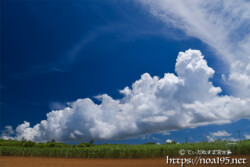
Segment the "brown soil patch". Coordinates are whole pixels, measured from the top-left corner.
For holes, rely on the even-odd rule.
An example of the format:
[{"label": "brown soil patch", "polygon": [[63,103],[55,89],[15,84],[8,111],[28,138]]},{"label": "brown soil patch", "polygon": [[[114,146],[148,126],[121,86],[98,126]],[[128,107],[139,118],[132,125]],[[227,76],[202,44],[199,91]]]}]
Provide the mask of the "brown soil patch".
[{"label": "brown soil patch", "polygon": [[[32,157],[22,157],[4,156],[0,156],[0,166],[3,167],[179,167],[182,165],[172,165],[166,164],[166,158],[143,159],[91,159],[69,158],[54,158]],[[232,156],[235,158],[247,158],[247,164],[245,165],[185,165],[185,167],[192,167],[190,166],[197,167],[203,166],[206,167],[213,167],[211,166],[218,167],[234,167],[238,166],[243,167],[250,167],[250,155],[246,155],[248,156]]]}]

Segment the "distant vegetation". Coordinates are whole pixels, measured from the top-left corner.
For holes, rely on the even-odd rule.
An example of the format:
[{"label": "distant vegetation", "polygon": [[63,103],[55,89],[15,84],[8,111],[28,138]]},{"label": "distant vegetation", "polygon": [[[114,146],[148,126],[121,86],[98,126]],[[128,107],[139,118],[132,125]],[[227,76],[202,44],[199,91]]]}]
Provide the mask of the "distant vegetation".
[{"label": "distant vegetation", "polygon": [[58,157],[81,158],[156,158],[165,157],[166,155],[173,156],[179,156],[179,149],[192,150],[194,151],[199,150],[231,150],[233,155],[250,155],[250,140],[246,141],[237,142],[237,144],[231,145],[225,145],[229,142],[216,141],[218,142],[208,142],[192,143],[176,144],[178,143],[156,145],[152,142],[144,144],[135,145],[115,144],[110,144],[94,145],[92,140],[90,143],[83,143],[76,145],[72,145],[68,144],[58,143],[53,140],[47,143],[37,143],[29,141],[24,141],[4,140],[0,139],[0,155],[7,156],[21,156],[44,157]]}]

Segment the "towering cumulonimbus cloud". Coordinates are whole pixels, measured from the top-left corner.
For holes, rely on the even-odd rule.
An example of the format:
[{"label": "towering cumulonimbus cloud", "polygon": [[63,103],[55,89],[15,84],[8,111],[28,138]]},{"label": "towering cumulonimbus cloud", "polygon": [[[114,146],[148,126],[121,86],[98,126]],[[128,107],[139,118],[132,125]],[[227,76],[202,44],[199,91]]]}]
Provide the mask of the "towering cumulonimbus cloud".
[{"label": "towering cumulonimbus cloud", "polygon": [[[220,87],[215,87],[210,80],[213,76],[214,70],[208,66],[206,61],[200,51],[191,49],[184,52],[180,52],[177,58],[175,69],[177,74],[166,73],[162,79],[156,76],[152,77],[147,73],[143,74],[140,79],[134,82],[131,87],[126,87],[119,92],[125,96],[120,99],[114,99],[106,94],[95,97],[102,102],[98,105],[88,98],[83,99],[79,99],[69,104],[69,106],[61,110],[50,111],[47,115],[47,119],[42,121],[33,127],[30,126],[29,122],[25,122],[16,128],[16,135],[12,138],[21,140],[23,137],[28,140],[44,142],[54,138],[58,141],[66,142],[67,141],[84,141],[92,139],[97,140],[106,140],[110,139],[115,140],[134,137],[150,133],[154,133],[167,130],[173,130],[211,124],[217,124],[226,123],[243,118],[250,118],[249,107],[250,109],[250,99],[246,98],[242,99],[231,96],[225,96],[219,95],[222,91]],[[5,138],[8,138],[9,133],[5,133]],[[8,131],[12,132],[9,126]]]},{"label": "towering cumulonimbus cloud", "polygon": [[171,26],[181,30],[189,36],[197,38],[208,45],[216,52],[218,57],[224,64],[222,77],[228,87],[231,91],[232,95],[244,98],[249,97],[250,93],[250,19],[250,1],[246,0],[215,0],[211,1],[189,0],[136,0],[156,18],[160,20],[166,24],[166,26]]}]

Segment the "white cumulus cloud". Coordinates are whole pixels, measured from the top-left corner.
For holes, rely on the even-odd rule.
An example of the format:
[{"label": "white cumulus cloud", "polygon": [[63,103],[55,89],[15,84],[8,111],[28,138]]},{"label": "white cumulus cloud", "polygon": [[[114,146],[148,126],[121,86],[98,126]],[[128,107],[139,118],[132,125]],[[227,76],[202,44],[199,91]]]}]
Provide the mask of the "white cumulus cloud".
[{"label": "white cumulus cloud", "polygon": [[12,127],[13,126],[5,126],[5,130],[2,131],[2,138],[6,140],[9,139],[14,139],[10,136],[13,135],[15,133]]},{"label": "white cumulus cloud", "polygon": [[211,47],[217,54],[219,59],[221,59],[225,64],[223,68],[225,74],[222,75],[224,79],[234,95],[240,97],[249,97],[250,93],[250,19],[250,1],[246,0],[215,0],[211,1],[189,0],[137,0],[156,18],[163,21],[167,26],[171,26],[181,30],[189,36],[197,38]]},{"label": "white cumulus cloud", "polygon": [[231,134],[224,130],[221,131],[213,132],[210,133],[211,136],[218,137],[231,136]]},{"label": "white cumulus cloud", "polygon": [[250,99],[247,98],[243,99],[230,96],[222,96],[218,94],[222,91],[220,87],[215,87],[210,80],[213,76],[214,70],[208,66],[204,57],[199,50],[188,50],[185,52],[180,52],[177,58],[175,67],[177,75],[170,73],[166,73],[162,79],[156,76],[152,77],[147,73],[143,74],[140,79],[134,82],[131,87],[126,87],[119,92],[125,96],[120,99],[114,99],[106,94],[95,97],[101,101],[100,104],[95,104],[90,98],[79,99],[71,103],[65,109],[51,111],[47,115],[47,119],[32,127],[29,122],[25,122],[17,127],[14,138],[20,140],[24,137],[28,140],[37,141],[47,141],[54,138],[58,141],[66,142],[67,141],[87,141],[91,139],[98,140],[115,140],[135,137],[152,133],[160,133],[164,131],[195,127],[205,125],[226,123],[243,118],[250,118],[249,107],[250,109]]},{"label": "white cumulus cloud", "polygon": [[248,140],[250,140],[250,134],[245,134],[244,137]]}]

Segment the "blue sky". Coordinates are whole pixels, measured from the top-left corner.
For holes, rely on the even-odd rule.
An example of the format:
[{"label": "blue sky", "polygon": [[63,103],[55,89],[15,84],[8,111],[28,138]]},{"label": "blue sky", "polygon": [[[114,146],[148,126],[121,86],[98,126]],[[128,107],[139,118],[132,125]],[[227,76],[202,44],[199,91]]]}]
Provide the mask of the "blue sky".
[{"label": "blue sky", "polygon": [[[14,129],[25,121],[29,122],[31,127],[47,119],[46,114],[54,110],[62,110],[78,99],[89,98],[97,104],[102,103],[93,97],[98,95],[107,94],[114,99],[120,99],[124,97],[118,92],[140,79],[142,74],[148,73],[152,76],[164,77],[164,73],[176,73],[175,68],[176,59],[180,51],[184,52],[190,48],[200,50],[204,56],[208,66],[215,70],[214,76],[209,79],[215,87],[220,87],[223,91],[216,96],[232,95],[247,100],[249,96],[235,93],[240,91],[233,86],[222,80],[221,75],[230,73],[235,68],[227,65],[231,58],[225,59],[223,48],[216,47],[205,35],[198,35],[189,31],[187,27],[177,28],[173,21],[172,12],[170,18],[171,24],[166,24],[165,19],[157,18],[157,14],[153,14],[144,6],[148,5],[155,10],[161,10],[153,4],[142,4],[145,2],[118,1],[87,1],[2,1],[1,12],[1,106],[0,129],[5,133],[5,126],[10,126]],[[129,143],[144,143],[149,141],[162,142],[168,139],[184,142],[184,136],[189,137],[189,142],[204,141],[204,135],[223,130],[233,135],[223,137],[237,139],[237,130],[241,130],[242,137],[249,135],[250,123],[248,113],[237,119],[228,119],[230,123],[218,125],[210,123],[192,128],[190,126],[169,130],[169,135],[165,135],[155,130],[144,130],[128,137],[124,131],[121,135],[132,139],[120,139],[113,137],[119,141],[115,141],[105,135],[105,140],[101,137],[96,137],[100,142]],[[247,28],[239,37],[250,35]],[[237,51],[247,52],[242,45]],[[242,32],[236,29],[232,35]],[[234,54],[228,45],[228,52]],[[95,136],[86,136],[86,140]],[[17,134],[11,134],[12,138]],[[236,81],[243,83],[247,81]],[[80,138],[77,142],[84,139]],[[59,140],[64,141],[61,137]]]}]

